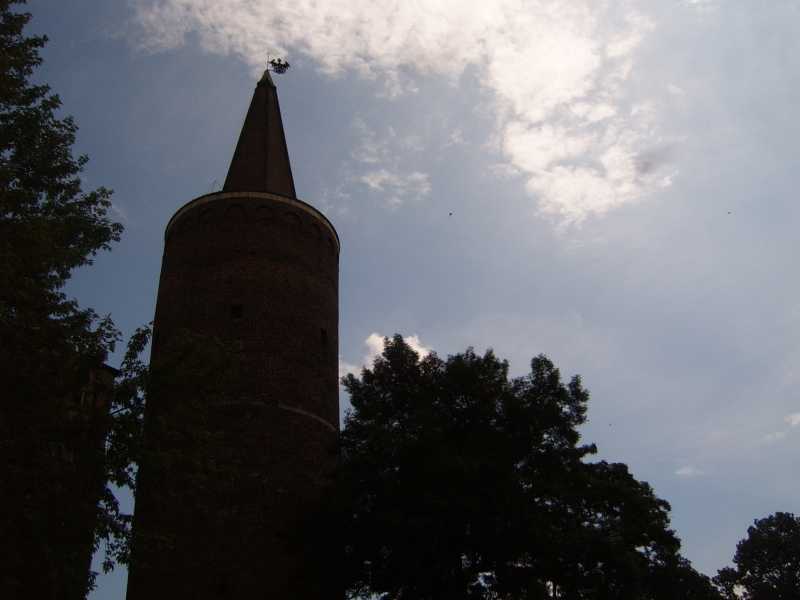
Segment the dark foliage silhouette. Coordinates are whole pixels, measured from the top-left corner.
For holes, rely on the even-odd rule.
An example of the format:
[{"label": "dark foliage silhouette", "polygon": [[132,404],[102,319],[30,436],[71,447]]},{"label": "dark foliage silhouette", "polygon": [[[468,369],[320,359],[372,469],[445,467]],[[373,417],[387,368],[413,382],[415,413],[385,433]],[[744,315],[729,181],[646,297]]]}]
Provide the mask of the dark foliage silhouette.
[{"label": "dark foliage silhouette", "polygon": [[724,597],[731,600],[784,600],[800,598],[800,520],[791,513],[778,512],[767,517],[755,520],[753,525],[748,528],[747,537],[738,543],[733,560],[735,567],[722,568],[714,580]]},{"label": "dark foliage silhouette", "polygon": [[[123,227],[110,218],[111,192],[103,187],[85,191],[80,177],[88,157],[72,155],[77,128],[72,118],[59,116],[61,101],[47,85],[30,82],[47,37],[26,36],[24,30],[31,16],[17,9],[25,0],[0,0],[0,341],[0,368],[4,386],[0,410],[0,488],[3,492],[0,522],[0,545],[3,551],[0,585],[4,591],[12,590],[32,572],[38,588],[26,587],[26,594],[50,597],[82,597],[91,581],[87,556],[103,538],[115,545],[114,536],[126,530],[126,518],[120,514],[115,498],[104,484],[106,472],[118,481],[124,469],[104,464],[103,433],[109,429],[108,416],[128,414],[107,404],[113,401],[113,376],[102,365],[120,336],[109,318],[102,318],[64,294],[63,287],[75,269],[92,263],[93,257],[119,239]],[[92,522],[98,517],[97,537],[92,541]]]},{"label": "dark foliage silhouette", "polygon": [[507,363],[488,351],[482,357],[471,350],[443,359],[433,354],[421,359],[399,336],[393,337],[371,367],[342,380],[353,404],[342,435],[342,464],[339,481],[339,500],[344,514],[345,584],[352,596],[379,594],[398,599],[487,598],[717,598],[708,579],[696,572],[679,554],[679,541],[669,528],[668,503],[656,497],[648,484],[635,480],[624,464],[586,461],[596,450],[594,445],[581,444],[578,427],[585,422],[589,396],[578,377],[564,383],[557,368],[544,355],[532,359],[530,375],[510,380]]}]

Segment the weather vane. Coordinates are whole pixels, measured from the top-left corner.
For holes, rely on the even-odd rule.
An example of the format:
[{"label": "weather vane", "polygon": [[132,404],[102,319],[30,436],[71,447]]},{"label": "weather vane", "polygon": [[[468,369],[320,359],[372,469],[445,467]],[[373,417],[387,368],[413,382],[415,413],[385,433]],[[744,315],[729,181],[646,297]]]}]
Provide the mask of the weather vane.
[{"label": "weather vane", "polygon": [[277,74],[283,74],[289,69],[290,65],[289,63],[281,58],[271,58],[269,54],[267,57],[268,58],[267,62],[268,62],[267,70],[273,72]]}]

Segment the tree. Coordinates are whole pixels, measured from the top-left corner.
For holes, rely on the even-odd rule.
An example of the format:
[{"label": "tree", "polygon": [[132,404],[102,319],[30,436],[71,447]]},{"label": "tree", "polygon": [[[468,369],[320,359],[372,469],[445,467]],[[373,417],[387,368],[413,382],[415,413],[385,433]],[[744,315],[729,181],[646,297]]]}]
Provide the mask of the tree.
[{"label": "tree", "polygon": [[111,191],[101,187],[89,192],[83,192],[80,174],[88,160],[86,156],[73,157],[71,150],[77,129],[72,117],[59,118],[56,114],[61,105],[59,97],[51,93],[48,85],[34,85],[28,80],[41,61],[39,51],[47,41],[47,37],[24,37],[23,30],[31,14],[14,12],[10,7],[25,0],[0,0],[0,147],[0,281],[2,285],[1,314],[4,326],[11,320],[15,326],[23,319],[49,317],[61,326],[77,321],[81,332],[86,320],[92,321],[91,313],[81,310],[60,291],[75,268],[90,264],[97,251],[109,249],[111,242],[118,241],[123,227],[109,219]]},{"label": "tree", "polygon": [[756,519],[753,525],[748,528],[747,537],[738,543],[733,560],[735,568],[727,567],[720,570],[714,581],[725,598],[749,600],[786,600],[800,598],[800,519],[791,513],[778,512],[762,519]]},{"label": "tree", "polygon": [[61,291],[74,269],[92,263],[92,257],[119,239],[123,227],[109,218],[111,192],[103,187],[86,193],[82,189],[80,174],[88,160],[86,156],[73,157],[71,150],[77,129],[71,117],[59,118],[56,114],[61,104],[59,97],[51,93],[48,86],[30,84],[29,77],[41,62],[40,51],[47,37],[24,37],[23,30],[31,14],[15,12],[10,7],[25,0],[0,0],[0,330],[4,359],[1,364],[6,386],[16,393],[16,399],[7,398],[5,404],[20,408],[53,397],[57,383],[72,390],[69,374],[76,372],[72,361],[102,361],[118,336],[109,319],[99,319],[91,309],[82,309]]},{"label": "tree", "polygon": [[[594,598],[716,598],[708,580],[694,571],[678,553],[679,541],[669,527],[668,504],[655,496],[649,485],[633,478],[624,464],[586,461],[596,450],[594,445],[580,444],[579,426],[585,422],[589,395],[577,376],[565,384],[552,362],[542,355],[532,359],[530,375],[509,380],[507,363],[488,351],[481,357],[471,349],[443,360],[432,353],[422,359],[398,336],[392,338],[371,367],[342,379],[352,404],[341,436],[342,462],[338,483],[345,547],[345,583],[352,597],[374,594],[393,599],[492,598]],[[671,580],[688,582],[678,590],[663,585]],[[697,593],[684,594],[693,585]]]},{"label": "tree", "polygon": [[[103,318],[64,295],[63,288],[75,268],[91,264],[93,257],[119,239],[123,227],[109,218],[111,192],[103,187],[84,192],[80,176],[88,159],[71,153],[77,128],[71,117],[59,117],[60,99],[45,85],[30,82],[47,37],[28,37],[23,31],[31,16],[15,9],[25,0],[0,0],[0,341],[0,370],[4,391],[0,408],[0,489],[4,489],[0,534],[5,557],[0,575],[2,591],[24,584],[27,595],[76,597],[83,595],[91,580],[85,558],[92,545],[91,521],[103,488],[102,432],[108,423],[97,423],[97,415],[80,403],[120,337],[109,318]],[[111,495],[101,506],[102,530],[125,528]]]}]

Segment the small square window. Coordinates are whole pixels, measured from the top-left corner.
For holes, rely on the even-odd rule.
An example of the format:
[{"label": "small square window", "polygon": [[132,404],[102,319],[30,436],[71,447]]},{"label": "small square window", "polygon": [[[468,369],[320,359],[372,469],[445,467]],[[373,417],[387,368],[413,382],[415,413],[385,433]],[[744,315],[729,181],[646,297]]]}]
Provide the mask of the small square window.
[{"label": "small square window", "polygon": [[243,318],[243,305],[239,304],[233,304],[230,308],[230,313],[232,318],[237,320]]}]

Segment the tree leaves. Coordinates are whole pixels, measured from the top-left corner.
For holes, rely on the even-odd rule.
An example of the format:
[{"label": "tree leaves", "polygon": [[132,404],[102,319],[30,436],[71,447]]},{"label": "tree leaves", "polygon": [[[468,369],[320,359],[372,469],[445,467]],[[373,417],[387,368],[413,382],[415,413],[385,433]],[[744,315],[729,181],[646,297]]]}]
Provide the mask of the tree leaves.
[{"label": "tree leaves", "polygon": [[749,600],[786,600],[800,597],[800,518],[795,517],[793,513],[777,512],[767,517],[755,520],[753,526],[748,528],[747,537],[738,543],[734,557],[735,568],[728,567],[720,570],[714,582],[725,598]]},{"label": "tree leaves", "polygon": [[[103,486],[102,425],[92,407],[83,400],[96,392],[91,381],[104,370],[103,363],[120,337],[110,320],[68,298],[61,290],[75,268],[92,263],[93,256],[119,239],[123,227],[110,218],[111,192],[103,187],[85,191],[80,177],[88,159],[72,153],[77,128],[72,118],[58,116],[62,101],[45,85],[35,85],[28,81],[41,61],[39,52],[47,38],[26,36],[24,30],[31,16],[15,9],[23,0],[0,0],[0,374],[5,386],[0,408],[0,488],[5,492],[0,537],[10,559],[4,563],[0,581],[26,581],[26,594],[42,596],[79,597],[91,583],[86,562],[92,547],[92,521],[99,508],[98,534],[109,539],[124,533],[130,518],[121,514],[111,491]],[[127,467],[113,467],[121,481]]]},{"label": "tree leaves", "polygon": [[353,404],[342,433],[342,466],[339,481],[339,499],[345,519],[346,579],[352,595],[385,594],[384,598],[673,598],[660,593],[655,583],[668,574],[697,587],[706,599],[716,597],[707,579],[697,574],[678,553],[679,541],[669,527],[669,505],[656,497],[648,484],[635,480],[624,464],[584,461],[597,449],[582,443],[578,427],[585,422],[589,395],[577,376],[565,384],[558,369],[543,355],[533,358],[529,375],[509,380],[507,363],[489,351],[479,356],[471,349],[443,360],[433,353],[422,359],[398,336],[393,337],[371,367],[342,380]]}]

